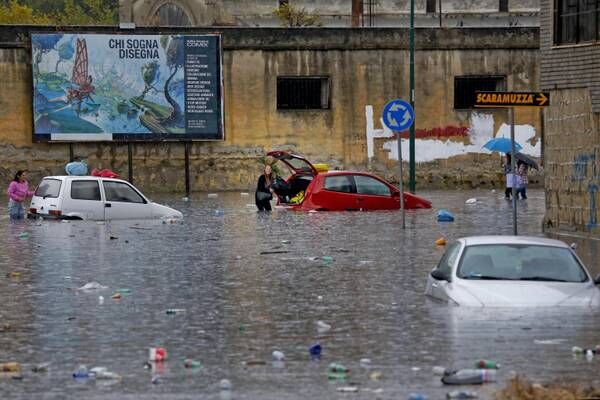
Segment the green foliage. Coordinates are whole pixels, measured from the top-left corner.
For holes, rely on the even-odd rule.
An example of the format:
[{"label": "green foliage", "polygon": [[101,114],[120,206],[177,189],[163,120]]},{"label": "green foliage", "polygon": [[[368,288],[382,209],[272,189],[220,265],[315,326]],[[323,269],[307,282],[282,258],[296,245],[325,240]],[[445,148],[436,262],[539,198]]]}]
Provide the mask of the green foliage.
[{"label": "green foliage", "polygon": [[59,25],[116,25],[118,22],[118,0],[0,0],[0,24],[36,24]]},{"label": "green foliage", "polygon": [[0,7],[0,24],[47,24],[51,22],[47,16],[34,13],[33,9],[25,5],[19,4],[17,0],[11,0],[8,2],[4,2]]},{"label": "green foliage", "polygon": [[288,3],[284,3],[273,11],[273,13],[280,21],[280,25],[286,27],[299,27],[322,26],[319,15],[309,13],[304,7],[299,9],[292,6]]}]

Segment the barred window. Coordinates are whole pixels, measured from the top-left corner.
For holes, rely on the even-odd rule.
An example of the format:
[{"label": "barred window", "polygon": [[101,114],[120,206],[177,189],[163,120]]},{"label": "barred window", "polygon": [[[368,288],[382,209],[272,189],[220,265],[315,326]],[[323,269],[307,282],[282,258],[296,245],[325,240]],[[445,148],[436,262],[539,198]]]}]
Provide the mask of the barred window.
[{"label": "barred window", "polygon": [[329,109],[329,78],[320,76],[303,76],[301,77],[296,76],[292,77],[277,77],[277,109],[281,110],[302,109]]},{"label": "barred window", "polygon": [[600,0],[554,0],[554,40],[555,44],[573,44],[598,41],[600,40]]},{"label": "barred window", "polygon": [[505,90],[505,77],[499,75],[481,76],[476,75],[472,76],[456,76],[454,83],[454,109],[470,109],[474,107],[476,91],[501,91]]},{"label": "barred window", "polygon": [[436,11],[436,0],[426,0],[426,13],[435,13]]},{"label": "barred window", "polygon": [[499,12],[508,12],[509,10],[508,0],[499,0]]}]

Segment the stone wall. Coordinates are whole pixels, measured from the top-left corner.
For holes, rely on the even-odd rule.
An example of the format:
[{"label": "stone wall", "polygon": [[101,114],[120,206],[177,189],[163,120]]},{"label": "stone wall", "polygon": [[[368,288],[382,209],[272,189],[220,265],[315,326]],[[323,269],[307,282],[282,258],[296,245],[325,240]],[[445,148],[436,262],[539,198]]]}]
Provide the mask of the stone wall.
[{"label": "stone wall", "polygon": [[589,89],[585,88],[555,90],[551,91],[551,105],[545,113],[545,145],[544,149],[545,169],[546,208],[545,227],[548,231],[589,233],[597,235],[600,231],[598,227],[598,214],[597,210],[600,173],[600,127],[599,114],[593,112]]},{"label": "stone wall", "polygon": [[[375,156],[370,161],[367,154],[367,128],[366,107],[371,105],[376,116],[375,127],[380,128],[379,117],[386,102],[397,97],[408,98],[408,32],[403,29],[228,29],[178,29],[184,33],[221,33],[223,37],[223,57],[225,142],[192,142],[190,158],[192,190],[250,189],[261,169],[259,159],[267,150],[287,149],[305,154],[311,160],[328,163],[334,168],[371,170],[397,182],[397,163],[385,146],[391,139],[375,139]],[[453,110],[454,77],[460,75],[505,75],[508,89],[535,90],[538,86],[537,29],[512,28],[508,29],[421,29],[417,31],[416,74],[416,132],[469,132],[474,111]],[[0,154],[5,161],[0,167],[0,174],[5,181],[19,168],[28,167],[34,179],[44,175],[62,173],[64,165],[69,159],[69,146],[65,144],[32,143],[31,90],[31,68],[27,37],[29,29],[44,30],[39,27],[5,27],[0,30],[0,101],[4,112],[0,120]],[[444,157],[417,165],[417,187],[453,187],[502,186],[498,154],[466,154]],[[180,143],[132,143],[134,181],[146,190],[182,190],[184,186],[184,145]],[[281,75],[324,75],[330,78],[331,104],[330,109],[305,111],[276,109],[276,78]],[[73,145],[73,155],[87,159],[90,167],[114,169],[127,177],[127,144],[88,143]],[[538,110],[522,109],[516,113],[517,124],[529,124],[535,131],[534,144],[540,141]],[[496,133],[507,120],[506,110],[484,111],[491,119],[490,134]],[[469,136],[430,138],[459,143],[469,143]],[[111,32],[113,28],[94,27],[93,32]],[[74,31],[93,29],[70,27]],[[153,33],[150,28],[137,33]],[[539,176],[534,175],[531,182],[539,181]],[[162,32],[174,32],[163,27]]]}]

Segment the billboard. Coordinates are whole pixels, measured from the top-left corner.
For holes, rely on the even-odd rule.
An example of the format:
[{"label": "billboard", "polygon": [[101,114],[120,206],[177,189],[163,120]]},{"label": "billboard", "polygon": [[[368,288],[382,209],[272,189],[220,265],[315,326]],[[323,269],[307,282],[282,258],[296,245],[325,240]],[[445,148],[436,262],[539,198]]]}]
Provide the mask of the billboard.
[{"label": "billboard", "polygon": [[220,35],[139,35],[56,33],[33,33],[32,38],[33,110],[34,141],[101,141],[224,140],[223,117],[221,46]]}]

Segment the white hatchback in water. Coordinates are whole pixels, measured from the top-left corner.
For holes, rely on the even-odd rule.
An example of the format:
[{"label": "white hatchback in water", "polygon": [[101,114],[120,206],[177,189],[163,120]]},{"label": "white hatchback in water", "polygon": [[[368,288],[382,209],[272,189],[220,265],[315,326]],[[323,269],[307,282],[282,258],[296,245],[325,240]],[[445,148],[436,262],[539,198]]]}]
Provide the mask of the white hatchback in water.
[{"label": "white hatchback in water", "polygon": [[429,275],[425,294],[440,301],[463,306],[496,307],[600,306],[600,290],[596,285],[600,283],[599,279],[594,280],[571,248],[561,241],[532,237],[510,236],[478,236],[459,239],[448,246],[438,265]]},{"label": "white hatchback in water", "polygon": [[42,179],[35,192],[27,215],[35,218],[39,217],[65,219],[101,220],[140,219],[162,218],[169,219],[183,219],[182,213],[169,207],[155,203],[146,198],[140,191],[127,181],[118,179],[90,176],[50,176]]}]

